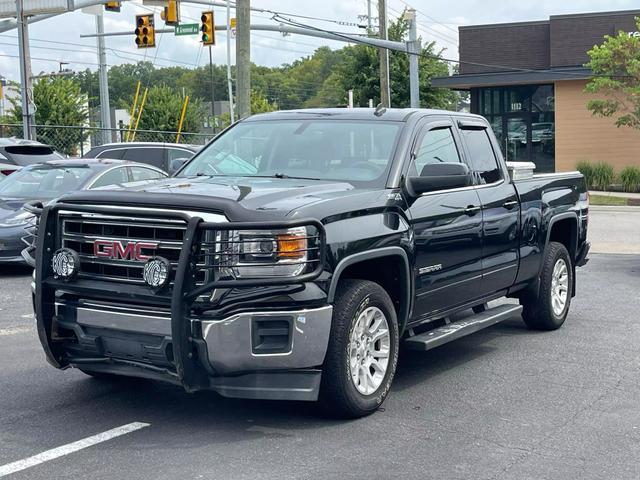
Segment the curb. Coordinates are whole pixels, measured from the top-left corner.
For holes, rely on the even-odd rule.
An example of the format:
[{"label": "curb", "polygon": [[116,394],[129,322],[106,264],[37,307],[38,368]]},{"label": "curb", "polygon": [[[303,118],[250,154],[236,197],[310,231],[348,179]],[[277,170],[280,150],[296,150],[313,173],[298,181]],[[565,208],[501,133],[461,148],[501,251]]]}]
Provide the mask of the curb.
[{"label": "curb", "polygon": [[615,212],[626,212],[624,213],[633,212],[640,212],[640,206],[609,206],[593,205],[589,205],[589,211]]}]

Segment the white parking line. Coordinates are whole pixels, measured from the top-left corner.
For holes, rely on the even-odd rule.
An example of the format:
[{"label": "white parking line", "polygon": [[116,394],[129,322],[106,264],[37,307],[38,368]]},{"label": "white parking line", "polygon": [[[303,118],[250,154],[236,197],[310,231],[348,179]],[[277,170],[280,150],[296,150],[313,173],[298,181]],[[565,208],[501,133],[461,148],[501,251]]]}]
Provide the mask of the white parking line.
[{"label": "white parking line", "polygon": [[52,449],[22,460],[0,466],[0,478],[55,459],[112,439],[132,432],[149,426],[150,424],[138,422],[134,422],[129,424],[121,426],[75,442]]}]

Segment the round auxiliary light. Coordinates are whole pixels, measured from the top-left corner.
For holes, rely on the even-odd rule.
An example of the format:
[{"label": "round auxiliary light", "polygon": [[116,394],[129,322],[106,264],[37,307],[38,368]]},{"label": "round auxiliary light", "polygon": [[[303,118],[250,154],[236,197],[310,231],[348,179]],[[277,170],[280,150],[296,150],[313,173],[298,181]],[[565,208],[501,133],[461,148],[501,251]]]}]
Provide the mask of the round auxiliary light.
[{"label": "round auxiliary light", "polygon": [[143,279],[150,287],[158,289],[162,288],[168,284],[171,270],[171,263],[166,259],[162,257],[154,257],[145,264],[143,271]]},{"label": "round auxiliary light", "polygon": [[61,278],[64,280],[70,280],[77,274],[79,267],[79,257],[76,251],[67,248],[61,248],[55,252],[52,258],[52,266],[55,278]]}]

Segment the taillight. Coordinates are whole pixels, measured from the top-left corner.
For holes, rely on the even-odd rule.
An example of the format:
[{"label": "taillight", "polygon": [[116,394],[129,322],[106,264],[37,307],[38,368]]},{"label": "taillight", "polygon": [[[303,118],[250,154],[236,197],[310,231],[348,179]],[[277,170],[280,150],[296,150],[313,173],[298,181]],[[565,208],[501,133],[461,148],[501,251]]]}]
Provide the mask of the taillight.
[{"label": "taillight", "polygon": [[0,170],[0,174],[7,176],[15,172],[15,170]]}]

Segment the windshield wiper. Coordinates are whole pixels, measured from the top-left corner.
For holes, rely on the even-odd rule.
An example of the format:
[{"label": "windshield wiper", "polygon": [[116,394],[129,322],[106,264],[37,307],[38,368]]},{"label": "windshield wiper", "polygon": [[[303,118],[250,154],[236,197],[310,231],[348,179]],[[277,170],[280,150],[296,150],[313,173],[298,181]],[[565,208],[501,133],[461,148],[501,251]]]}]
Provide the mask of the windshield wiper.
[{"label": "windshield wiper", "polygon": [[289,176],[283,173],[275,173],[274,172],[273,177],[281,179],[285,179],[290,178]]}]

